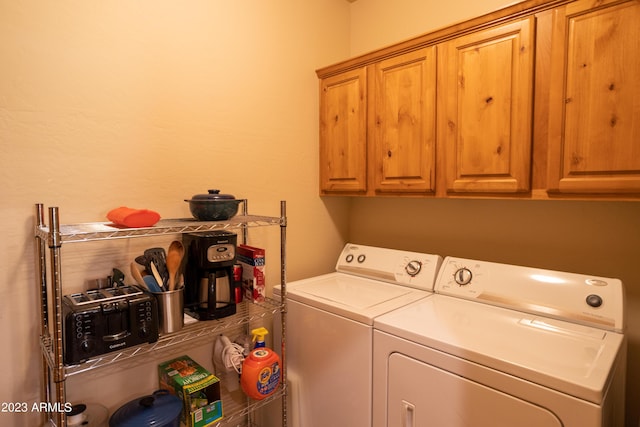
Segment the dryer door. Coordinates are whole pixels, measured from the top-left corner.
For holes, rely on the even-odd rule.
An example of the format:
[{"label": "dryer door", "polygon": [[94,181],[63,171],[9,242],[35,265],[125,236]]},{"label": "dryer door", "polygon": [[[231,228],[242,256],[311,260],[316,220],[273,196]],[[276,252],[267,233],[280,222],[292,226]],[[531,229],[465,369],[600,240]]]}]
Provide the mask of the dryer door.
[{"label": "dryer door", "polygon": [[[425,363],[398,353],[392,353],[389,358],[387,426],[403,427],[444,426],[451,427],[474,426],[510,427],[563,427],[556,415],[546,409]],[[421,381],[406,381],[410,377]]]}]

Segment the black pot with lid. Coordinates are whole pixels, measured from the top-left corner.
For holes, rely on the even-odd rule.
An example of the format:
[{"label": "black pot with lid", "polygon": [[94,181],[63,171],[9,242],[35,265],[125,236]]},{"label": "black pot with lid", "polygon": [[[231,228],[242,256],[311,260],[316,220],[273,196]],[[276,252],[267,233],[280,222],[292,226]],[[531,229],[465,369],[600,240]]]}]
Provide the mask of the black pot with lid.
[{"label": "black pot with lid", "polygon": [[226,220],[236,215],[238,210],[238,206],[243,201],[240,199],[236,199],[235,196],[228,194],[220,194],[220,190],[216,189],[209,189],[208,193],[195,195],[190,199],[184,199],[189,203],[190,211],[195,218],[202,221],[213,221]]},{"label": "black pot with lid", "polygon": [[162,389],[156,391],[151,395],[137,398],[120,407],[111,417],[109,421],[109,427],[180,427],[180,415],[183,407],[182,402],[178,397],[172,394],[167,390]]}]

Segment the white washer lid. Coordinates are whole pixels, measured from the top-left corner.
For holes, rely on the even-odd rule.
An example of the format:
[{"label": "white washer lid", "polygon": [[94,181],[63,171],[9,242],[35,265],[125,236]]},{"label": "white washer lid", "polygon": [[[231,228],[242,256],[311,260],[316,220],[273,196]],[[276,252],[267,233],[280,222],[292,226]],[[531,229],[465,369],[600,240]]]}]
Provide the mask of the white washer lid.
[{"label": "white washer lid", "polygon": [[597,404],[601,403],[624,339],[623,334],[473,302],[448,296],[437,294],[377,318],[373,323],[376,329],[486,366]]},{"label": "white washer lid", "polygon": [[[432,294],[411,288],[337,272],[331,273],[311,278],[287,283],[287,298],[296,301],[357,321],[367,324],[372,325],[374,317],[378,316]],[[280,291],[278,286],[275,293],[279,295]]]}]

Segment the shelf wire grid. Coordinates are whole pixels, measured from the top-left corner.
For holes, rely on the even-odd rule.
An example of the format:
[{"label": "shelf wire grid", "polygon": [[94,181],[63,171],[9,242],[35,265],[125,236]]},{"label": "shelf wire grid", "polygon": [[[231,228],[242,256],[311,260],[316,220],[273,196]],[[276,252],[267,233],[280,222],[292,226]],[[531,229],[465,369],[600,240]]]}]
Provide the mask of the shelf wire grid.
[{"label": "shelf wire grid", "polygon": [[[131,228],[121,227],[109,222],[98,222],[60,225],[60,237],[62,243],[84,242],[101,240],[122,239],[160,235],[210,231],[215,230],[236,229],[246,227],[257,227],[271,225],[282,225],[282,219],[278,217],[247,215],[238,215],[224,221],[201,221],[189,218],[160,220],[157,224],[151,227],[137,228]],[[47,242],[50,232],[50,228],[44,225],[36,227],[35,234]]]},{"label": "shelf wire grid", "polygon": [[[257,321],[269,317],[282,310],[280,303],[267,297],[264,302],[259,303],[243,302],[237,305],[237,311],[236,315],[217,320],[199,321],[193,324],[185,325],[179,332],[160,336],[157,342],[138,345],[116,352],[107,353],[87,360],[79,364],[66,365],[64,369],[66,377],[85,372],[120,362],[153,352],[157,355],[161,351],[167,349],[177,351],[184,345],[186,350],[194,340],[230,329],[240,327],[250,322]],[[53,358],[53,341],[50,336],[42,336],[41,345],[50,367],[54,367]],[[128,368],[136,363],[130,363],[121,367]]]}]

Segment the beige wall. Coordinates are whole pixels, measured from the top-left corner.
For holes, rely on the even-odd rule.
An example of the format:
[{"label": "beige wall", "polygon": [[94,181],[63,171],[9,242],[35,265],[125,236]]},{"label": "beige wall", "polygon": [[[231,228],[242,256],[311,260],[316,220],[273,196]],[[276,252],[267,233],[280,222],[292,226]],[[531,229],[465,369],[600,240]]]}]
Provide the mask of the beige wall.
[{"label": "beige wall", "polygon": [[[0,365],[4,367],[0,401],[39,402],[39,370],[37,297],[33,267],[33,205],[37,202],[60,207],[63,222],[100,221],[109,209],[122,205],[155,209],[165,217],[190,215],[183,199],[213,186],[250,200],[250,211],[277,216],[281,199],[288,200],[288,279],[293,280],[330,271],[344,241],[351,240],[380,245],[547,266],[578,271],[617,273],[627,283],[630,305],[637,304],[639,290],[631,266],[640,241],[638,204],[563,202],[324,199],[317,197],[317,68],[501,6],[505,2],[457,0],[438,4],[437,12],[420,0],[359,0],[352,4],[343,0],[269,1],[193,1],[188,3],[167,0],[22,2],[0,0],[0,233],[2,237],[0,277]],[[135,367],[110,377],[107,370],[70,378],[70,398],[102,402],[113,408],[154,387],[154,359],[148,365]],[[109,274],[111,266],[123,268],[146,243],[123,243],[100,245],[69,245],[62,254],[74,263],[62,272],[70,288],[84,286],[84,280]],[[265,243],[270,254],[277,254],[277,232],[260,230],[253,234],[252,243]],[[35,416],[0,414],[1,426],[36,425]],[[639,321],[631,316],[632,360],[638,358]],[[270,283],[278,282],[277,270],[269,269]],[[211,351],[205,345],[197,353],[207,359]],[[442,220],[445,227],[428,225],[433,218]],[[640,401],[635,384],[631,386],[634,402]],[[640,376],[632,366],[633,379]]]},{"label": "beige wall", "polygon": [[504,0],[449,0],[445,2],[435,2],[420,0],[395,0],[391,2],[387,0],[356,0],[351,6],[351,55],[357,55],[389,45],[442,27],[497,10],[516,1]]},{"label": "beige wall", "polygon": [[[627,376],[627,426],[637,426],[640,409],[640,312],[640,281],[637,270],[640,241],[640,202],[527,201],[519,200],[431,200],[389,198],[385,199],[354,199],[351,211],[350,240],[360,243],[525,265],[621,278],[626,287],[629,346]],[[473,1],[455,0],[435,4],[418,0],[400,0],[393,2],[382,0],[359,0],[352,4],[351,54],[358,54],[400,41],[430,30],[505,6],[513,2],[494,0]]]},{"label": "beige wall", "polygon": [[[66,0],[53,2],[0,0],[0,235],[3,239],[0,248],[0,362],[3,378],[0,402],[39,402],[38,302],[34,275],[33,222],[35,202],[59,207],[63,223],[105,220],[106,211],[121,205],[158,210],[163,217],[190,216],[184,199],[213,187],[250,200],[250,212],[278,216],[280,199],[288,200],[288,278],[296,279],[330,271],[346,237],[347,200],[322,200],[317,196],[318,106],[316,68],[349,56],[349,4],[343,0],[264,1],[78,1]],[[104,402],[113,408],[134,397],[148,393],[156,378],[152,364],[109,378],[103,374],[71,377],[70,398]],[[141,244],[115,244],[103,257],[97,244],[63,246],[63,256],[77,264],[62,271],[68,289],[84,286],[84,280],[108,275],[113,267],[126,268]],[[257,231],[249,242],[267,246],[270,285],[278,282],[278,232]],[[35,416],[0,413],[0,426],[36,426]]]}]

